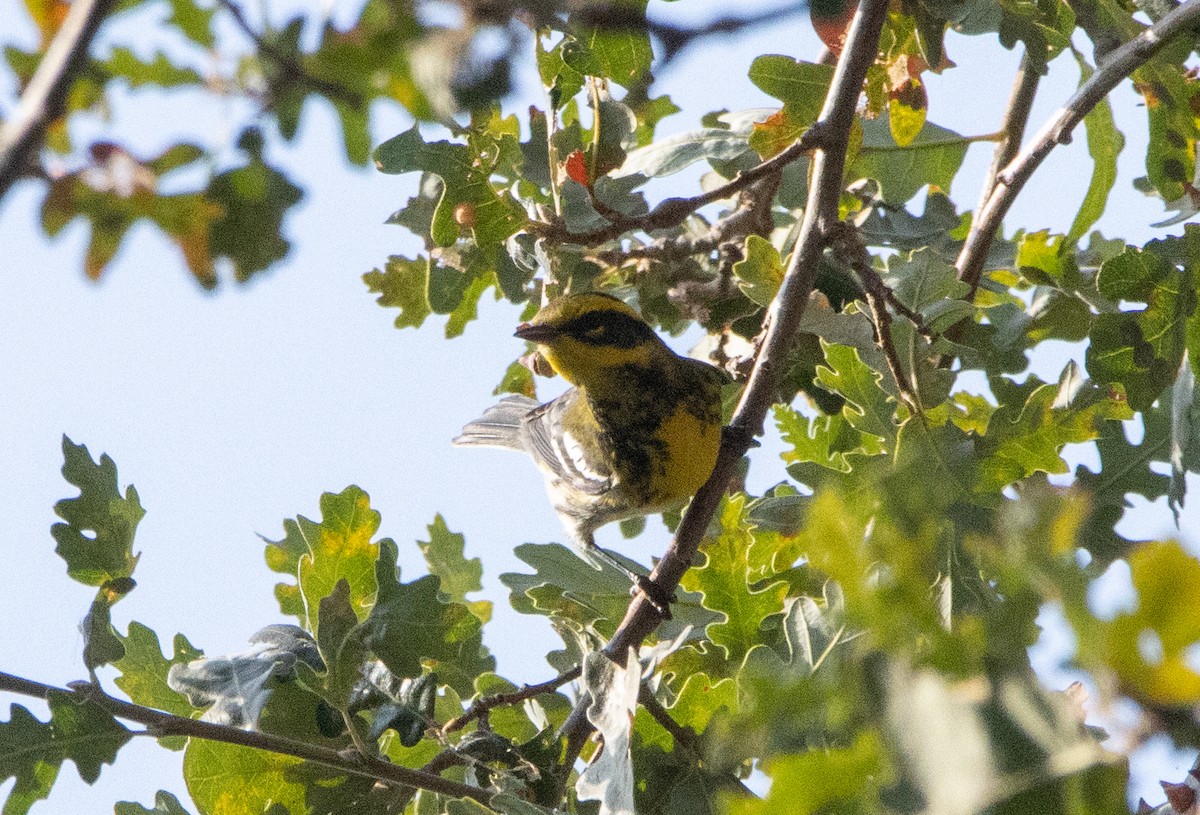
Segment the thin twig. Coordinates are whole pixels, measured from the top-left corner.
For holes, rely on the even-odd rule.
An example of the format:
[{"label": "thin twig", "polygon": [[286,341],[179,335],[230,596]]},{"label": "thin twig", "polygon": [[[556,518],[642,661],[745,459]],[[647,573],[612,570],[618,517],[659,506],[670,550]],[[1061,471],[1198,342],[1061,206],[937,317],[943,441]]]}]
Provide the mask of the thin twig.
[{"label": "thin twig", "polygon": [[[779,375],[812,291],[826,243],[826,228],[836,221],[848,140],[866,71],[876,58],[879,38],[888,5],[887,0],[862,0],[853,21],[818,123],[822,135],[812,161],[812,183],[800,233],[779,292],[769,311],[757,359],[720,451],[714,471],[684,513],[672,544],[650,575],[661,596],[672,596],[684,573],[690,568],[700,543],[741,458],[760,432],[777,388]],[[614,659],[639,646],[661,621],[658,613],[645,595],[638,593],[604,652]],[[561,730],[567,741],[562,766],[569,772],[593,728],[586,716],[589,698],[579,702]]]},{"label": "thin twig", "polygon": [[718,18],[702,26],[694,28],[682,28],[647,20],[646,30],[662,42],[664,51],[660,61],[660,66],[668,63],[681,53],[684,49],[698,39],[714,35],[739,33],[753,27],[764,24],[778,25],[781,19],[789,15],[809,12],[810,0],[802,0],[793,4],[765,9],[759,13],[740,17],[729,16]]},{"label": "thin twig", "polygon": [[24,92],[12,116],[0,126],[0,197],[4,196],[15,181],[22,176],[42,142],[47,127],[64,112],[67,95],[73,80],[85,62],[89,46],[101,23],[115,5],[115,0],[76,0],[71,5],[62,26],[56,34]]},{"label": "thin twig", "polygon": [[1132,40],[1113,50],[1059,111],[1049,119],[1033,139],[997,176],[997,182],[986,203],[978,212],[956,263],[959,278],[969,284],[970,290],[966,299],[972,299],[980,283],[986,258],[995,235],[1013,202],[1028,180],[1055,146],[1070,143],[1073,128],[1123,80],[1152,57],[1177,35],[1189,31],[1200,22],[1200,0],[1188,0]]},{"label": "thin twig", "polygon": [[1027,51],[1021,61],[1015,78],[999,133],[1000,137],[993,152],[992,161],[981,188],[981,197],[975,211],[982,210],[995,187],[1001,171],[1017,154],[1023,139],[1041,75],[1032,68]]},{"label": "thin twig", "polygon": [[0,672],[0,690],[46,699],[52,694],[62,694],[94,703],[116,717],[146,725],[147,731],[138,735],[150,735],[156,738],[179,736],[202,739],[258,749],[294,757],[336,769],[347,774],[374,779],[388,784],[426,789],[454,797],[465,797],[487,804],[493,795],[490,791],[449,780],[438,775],[395,765],[379,759],[363,755],[345,756],[334,750],[275,735],[250,731],[175,715],[110,697],[97,686],[86,682],[73,684],[72,688],[61,688]]},{"label": "thin twig", "polygon": [[563,685],[576,679],[581,675],[581,668],[577,666],[547,681],[533,685],[526,685],[515,691],[480,697],[461,715],[446,722],[440,729],[442,734],[447,734],[461,729],[473,720],[485,717],[489,711],[499,706],[517,704],[540,695],[552,692]]},{"label": "thin twig", "polygon": [[779,154],[740,174],[729,182],[709,192],[686,198],[669,198],[659,203],[653,210],[642,216],[618,218],[605,227],[588,232],[572,233],[561,224],[533,223],[530,228],[534,233],[556,242],[593,246],[612,240],[627,232],[637,230],[648,232],[678,225],[701,207],[732,196],[761,179],[781,171],[783,167],[825,144],[825,125],[820,121],[805,132],[797,142]]},{"label": "thin twig", "polygon": [[309,72],[296,56],[279,48],[264,38],[249,22],[239,6],[230,0],[218,0],[218,5],[229,13],[240,30],[251,39],[258,51],[284,70],[291,77],[299,80],[304,84],[333,100],[342,102],[355,109],[363,109],[366,103],[362,96],[341,84],[315,76]]},{"label": "thin twig", "polygon": [[892,318],[886,307],[890,303],[901,308],[919,329],[923,329],[923,322],[920,316],[899,301],[871,264],[870,256],[857,230],[851,225],[843,222],[831,233],[831,241],[841,260],[849,264],[860,280],[875,329],[876,341],[881,351],[901,397],[916,414],[924,413],[919,396],[905,374],[892,335]]},{"label": "thin twig", "polygon": [[[639,703],[655,721],[670,734],[677,748],[687,754],[698,767],[704,767],[704,751],[697,734],[692,729],[680,725],[643,682],[639,691]],[[729,789],[747,797],[758,797],[748,788],[743,781],[731,773],[717,776]]]}]

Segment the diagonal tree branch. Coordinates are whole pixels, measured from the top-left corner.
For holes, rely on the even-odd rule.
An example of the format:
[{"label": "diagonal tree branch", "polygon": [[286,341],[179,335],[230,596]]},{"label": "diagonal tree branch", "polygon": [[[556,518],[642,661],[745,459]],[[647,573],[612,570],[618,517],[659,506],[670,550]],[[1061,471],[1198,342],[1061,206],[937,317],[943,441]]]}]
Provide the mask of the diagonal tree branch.
[{"label": "diagonal tree branch", "polygon": [[[812,182],[801,229],[778,295],[768,312],[755,364],[725,439],[712,475],[692,500],[679,525],[673,542],[650,576],[661,596],[671,596],[693,561],[701,541],[740,460],[761,430],[776,391],[782,362],[789,350],[810,297],[828,239],[827,231],[836,223],[848,141],[866,72],[877,56],[879,35],[888,9],[888,0],[862,0],[854,18],[817,126],[823,131],[812,161]],[[625,654],[631,647],[636,649],[661,621],[649,598],[639,592],[604,652],[610,656]],[[569,771],[593,728],[586,716],[587,698],[578,704],[561,730],[567,741],[563,767]]]},{"label": "diagonal tree branch", "polygon": [[47,127],[62,114],[71,84],[86,60],[88,48],[100,25],[116,4],[114,0],[74,0],[64,21],[39,64],[14,113],[0,128],[0,197],[4,196],[15,181],[23,175],[41,144]]},{"label": "diagonal tree branch", "polygon": [[980,283],[987,254],[1004,217],[1027,181],[1054,147],[1071,141],[1073,130],[1095,106],[1136,69],[1148,61],[1177,35],[1188,31],[1200,24],[1200,0],[1187,0],[1130,41],[1111,51],[1093,74],[1042,128],[1033,139],[997,176],[995,185],[985,203],[977,213],[971,230],[956,262],[959,278],[971,286],[967,299],[972,299]]},{"label": "diagonal tree branch", "polygon": [[999,132],[1000,138],[994,149],[991,164],[981,189],[981,195],[976,211],[983,209],[996,186],[999,175],[1017,154],[1025,135],[1029,117],[1041,76],[1031,66],[1027,52],[1022,58],[1010,95]]},{"label": "diagonal tree branch", "polygon": [[145,725],[147,729],[143,734],[159,738],[166,736],[184,736],[249,747],[291,756],[322,765],[353,775],[369,778],[393,785],[426,789],[454,797],[467,797],[486,805],[494,793],[487,790],[449,780],[433,773],[404,767],[357,753],[348,756],[331,749],[275,735],[250,731],[175,715],[110,697],[97,686],[87,682],[73,683],[70,688],[61,688],[0,672],[0,690],[44,699],[53,693],[60,693],[93,702],[114,716]]}]

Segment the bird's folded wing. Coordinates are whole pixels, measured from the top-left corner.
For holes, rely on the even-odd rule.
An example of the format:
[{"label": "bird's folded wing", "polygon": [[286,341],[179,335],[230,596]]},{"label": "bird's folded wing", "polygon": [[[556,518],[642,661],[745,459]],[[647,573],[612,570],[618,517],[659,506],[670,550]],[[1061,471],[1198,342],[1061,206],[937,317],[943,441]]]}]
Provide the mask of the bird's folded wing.
[{"label": "bird's folded wing", "polygon": [[573,489],[588,495],[601,495],[612,489],[615,480],[612,471],[605,463],[590,456],[569,429],[564,419],[577,392],[572,391],[529,413],[525,419],[524,428],[530,454],[540,466]]}]

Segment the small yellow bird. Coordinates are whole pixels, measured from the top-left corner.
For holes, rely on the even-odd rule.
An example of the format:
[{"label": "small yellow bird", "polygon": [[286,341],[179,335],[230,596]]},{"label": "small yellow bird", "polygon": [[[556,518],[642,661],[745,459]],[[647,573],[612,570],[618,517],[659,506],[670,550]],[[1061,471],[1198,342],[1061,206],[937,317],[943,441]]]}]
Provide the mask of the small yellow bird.
[{"label": "small yellow bird", "polygon": [[506,397],[464,428],[455,445],[502,447],[527,453],[542,470],[551,502],[576,544],[591,561],[598,557],[629,575],[639,586],[644,581],[595,545],[594,532],[606,523],[668,510],[682,504],[704,484],[714,468],[722,437],[721,390],[726,375],[711,365],[675,354],[631,306],[607,294],[589,293],[566,296],[550,302],[514,334],[537,344],[540,355],[574,387],[545,405],[523,396]]}]

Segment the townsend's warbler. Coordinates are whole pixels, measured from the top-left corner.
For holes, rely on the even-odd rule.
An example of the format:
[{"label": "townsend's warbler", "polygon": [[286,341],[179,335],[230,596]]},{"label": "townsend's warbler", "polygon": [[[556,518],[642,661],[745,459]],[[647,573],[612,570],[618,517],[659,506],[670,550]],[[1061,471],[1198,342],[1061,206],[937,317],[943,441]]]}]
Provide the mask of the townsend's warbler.
[{"label": "townsend's warbler", "polygon": [[594,531],[610,522],[663,511],[683,503],[710,477],[721,441],[721,387],[725,376],[714,366],[676,355],[628,304],[607,295],[592,293],[566,296],[548,303],[514,335],[536,343],[543,359],[575,387],[543,406],[524,396],[508,396],[465,427],[455,444],[503,447],[528,453],[543,473],[551,501],[577,546],[594,562],[597,556],[617,567],[641,585],[641,580],[594,545]]}]

